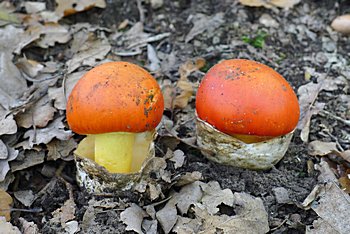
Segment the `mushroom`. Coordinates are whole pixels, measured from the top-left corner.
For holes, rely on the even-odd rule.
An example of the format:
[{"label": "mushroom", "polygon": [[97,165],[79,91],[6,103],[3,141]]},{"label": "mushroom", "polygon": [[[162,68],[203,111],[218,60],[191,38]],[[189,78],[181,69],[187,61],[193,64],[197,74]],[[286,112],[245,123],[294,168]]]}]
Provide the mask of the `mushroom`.
[{"label": "mushroom", "polygon": [[86,142],[93,145],[87,147],[95,147],[91,150],[84,150],[91,153],[87,157],[94,160],[98,164],[104,167],[111,173],[127,173],[139,171],[143,160],[146,157],[148,148],[153,140],[154,130],[159,123],[162,117],[164,106],[163,96],[160,88],[156,81],[147,71],[140,67],[131,63],[125,62],[107,62],[92,69],[83,76],[76,84],[68,98],[66,112],[67,121],[70,128],[76,133],[89,136],[85,139],[85,145],[81,147],[86,147]]},{"label": "mushroom", "polygon": [[213,161],[250,169],[269,169],[280,160],[286,152],[294,130],[298,122],[300,114],[298,100],[292,88],[284,78],[270,67],[254,61],[242,59],[224,60],[210,69],[204,77],[198,89],[196,97],[197,131],[197,141],[202,150],[203,154]]}]

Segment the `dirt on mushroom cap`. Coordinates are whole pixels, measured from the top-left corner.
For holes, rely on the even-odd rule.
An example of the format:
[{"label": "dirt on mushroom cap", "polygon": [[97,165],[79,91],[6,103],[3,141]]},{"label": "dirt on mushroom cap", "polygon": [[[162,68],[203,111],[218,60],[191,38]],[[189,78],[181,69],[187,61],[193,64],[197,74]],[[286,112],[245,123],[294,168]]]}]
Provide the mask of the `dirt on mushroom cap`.
[{"label": "dirt on mushroom cap", "polygon": [[97,66],[84,75],[78,82],[72,91],[68,99],[67,106],[67,120],[70,127],[74,132],[81,134],[94,134],[110,132],[144,132],[155,128],[159,123],[161,119],[164,107],[164,100],[159,86],[156,81],[148,72],[137,65],[125,62],[110,62]]},{"label": "dirt on mushroom cap", "polygon": [[219,130],[230,135],[235,134],[242,134],[262,136],[279,136],[291,132],[295,127],[299,118],[299,106],[297,98],[293,90],[286,80],[278,73],[271,68],[258,62],[241,59],[233,59],[221,62],[210,69],[203,79],[197,92],[196,101],[196,109],[199,118],[207,122]]}]

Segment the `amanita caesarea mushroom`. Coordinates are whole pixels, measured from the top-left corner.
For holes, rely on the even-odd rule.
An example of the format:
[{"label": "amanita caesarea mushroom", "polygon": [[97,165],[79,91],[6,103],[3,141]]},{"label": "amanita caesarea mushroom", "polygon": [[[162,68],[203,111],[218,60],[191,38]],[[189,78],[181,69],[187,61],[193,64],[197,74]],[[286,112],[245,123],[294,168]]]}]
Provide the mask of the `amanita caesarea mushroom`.
[{"label": "amanita caesarea mushroom", "polygon": [[203,150],[203,154],[214,161],[239,167],[253,169],[269,169],[282,158],[287,150],[294,130],[298,122],[300,112],[297,98],[292,88],[282,76],[270,67],[254,61],[242,59],[224,60],[212,67],[204,77],[198,89],[196,97],[197,129],[197,143]]},{"label": "amanita caesarea mushroom", "polygon": [[83,141],[83,148],[88,148],[79,151],[84,152],[91,152],[86,155],[80,155],[91,159],[101,166],[105,167],[110,173],[123,173],[138,172],[144,159],[147,157],[147,153],[153,140],[154,132],[162,117],[164,106],[163,97],[159,86],[154,78],[144,69],[136,65],[126,62],[107,62],[92,69],[83,76],[76,84],[68,98],[66,115],[69,126],[74,132],[88,136]]}]

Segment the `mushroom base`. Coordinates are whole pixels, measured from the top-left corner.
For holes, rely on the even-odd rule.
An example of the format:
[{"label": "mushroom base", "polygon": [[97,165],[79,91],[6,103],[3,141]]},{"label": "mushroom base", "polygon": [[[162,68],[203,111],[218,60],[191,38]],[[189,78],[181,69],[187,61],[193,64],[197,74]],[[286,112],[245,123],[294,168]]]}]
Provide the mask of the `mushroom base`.
[{"label": "mushroom base", "polygon": [[272,168],[275,164],[281,160],[285,154],[292,138],[293,131],[285,135],[259,142],[253,143],[246,143],[234,137],[221,132],[216,129],[209,124],[197,118],[196,122],[197,132],[197,143],[201,150],[202,154],[209,159],[218,163],[229,165],[237,167],[255,170],[264,170]]},{"label": "mushroom base", "polygon": [[145,174],[144,171],[148,164],[155,155],[154,145],[153,141],[156,135],[154,130],[149,132],[137,133],[135,137],[135,141],[133,149],[135,155],[139,156],[137,160],[133,159],[134,164],[133,164],[131,173],[111,173],[104,167],[98,164],[94,160],[94,138],[85,138],[79,145],[76,151],[74,152],[75,156],[75,162],[77,170],[77,180],[79,185],[85,188],[88,192],[92,193],[108,191],[125,190],[131,189]]}]

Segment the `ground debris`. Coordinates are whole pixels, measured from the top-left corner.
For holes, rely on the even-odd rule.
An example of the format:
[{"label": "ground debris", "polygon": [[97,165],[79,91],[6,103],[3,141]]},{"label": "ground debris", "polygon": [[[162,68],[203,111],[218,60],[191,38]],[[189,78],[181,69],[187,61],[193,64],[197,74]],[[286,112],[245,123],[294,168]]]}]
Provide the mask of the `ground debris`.
[{"label": "ground debris", "polygon": [[0,216],[0,229],[3,233],[10,234],[21,234],[21,233],[17,227],[12,225],[11,223],[6,221],[5,218]]},{"label": "ground debris", "polygon": [[240,0],[239,2],[244,5],[254,7],[260,7],[271,8],[275,7],[286,8],[292,8],[292,7],[300,2],[300,0],[272,0],[268,1],[262,0]]},{"label": "ground debris", "polygon": [[126,209],[120,214],[121,220],[122,221],[127,225],[126,230],[130,231],[134,231],[140,234],[142,234],[143,233],[141,227],[142,222],[144,218],[148,216],[148,215],[142,208],[137,205],[133,203],[132,202],[131,206]]},{"label": "ground debris", "polygon": [[193,26],[192,28],[186,36],[185,38],[185,42],[188,43],[198,35],[206,31],[210,34],[212,34],[214,30],[224,23],[224,13],[220,12],[212,16],[208,16],[203,14],[197,14],[193,16],[192,23],[193,21]]}]

